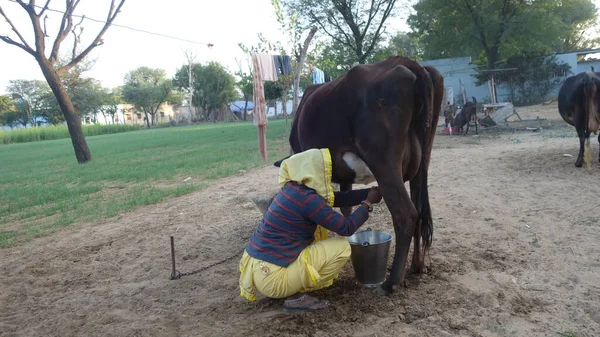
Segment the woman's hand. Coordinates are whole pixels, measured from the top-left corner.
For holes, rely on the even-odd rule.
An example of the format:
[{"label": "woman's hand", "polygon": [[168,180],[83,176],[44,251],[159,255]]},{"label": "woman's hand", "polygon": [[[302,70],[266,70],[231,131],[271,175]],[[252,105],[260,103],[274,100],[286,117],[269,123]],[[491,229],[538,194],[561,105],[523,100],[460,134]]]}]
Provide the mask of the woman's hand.
[{"label": "woman's hand", "polygon": [[368,193],[367,198],[366,200],[372,204],[379,203],[382,199],[382,195],[378,188],[379,187],[372,187]]}]

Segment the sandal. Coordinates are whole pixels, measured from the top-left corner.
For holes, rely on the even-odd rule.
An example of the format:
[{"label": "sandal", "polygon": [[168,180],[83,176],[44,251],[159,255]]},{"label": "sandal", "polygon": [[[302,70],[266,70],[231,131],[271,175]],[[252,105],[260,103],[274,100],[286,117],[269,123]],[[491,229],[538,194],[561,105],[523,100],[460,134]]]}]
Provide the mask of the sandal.
[{"label": "sandal", "polygon": [[[291,312],[295,313],[300,312],[305,312],[311,310],[325,309],[329,306],[329,302],[325,300],[318,300],[305,294],[300,297],[296,299],[290,300],[286,300],[284,303],[284,312]],[[295,307],[291,307],[288,305],[306,301],[307,300],[311,301],[305,304]]]}]

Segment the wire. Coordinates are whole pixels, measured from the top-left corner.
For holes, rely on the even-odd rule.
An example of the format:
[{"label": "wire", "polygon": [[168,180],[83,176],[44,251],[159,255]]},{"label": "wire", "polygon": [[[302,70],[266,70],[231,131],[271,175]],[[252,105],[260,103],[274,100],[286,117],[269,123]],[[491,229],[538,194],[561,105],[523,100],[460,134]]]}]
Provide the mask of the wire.
[{"label": "wire", "polygon": [[[135,31],[167,38],[186,42],[194,44],[203,45],[207,46],[207,47],[211,48],[215,45],[212,43],[207,43],[185,39],[160,33],[152,32],[145,30],[117,24],[111,22],[111,26],[129,29]],[[84,15],[80,15],[72,14],[72,16],[89,20],[94,22],[106,24],[108,22],[101,20],[95,19]],[[65,14],[65,12],[54,9],[48,8],[45,10],[52,12],[60,13],[61,14]],[[35,5],[33,6],[41,9],[44,8],[43,6]],[[15,0],[8,0],[14,3],[19,3]]]}]

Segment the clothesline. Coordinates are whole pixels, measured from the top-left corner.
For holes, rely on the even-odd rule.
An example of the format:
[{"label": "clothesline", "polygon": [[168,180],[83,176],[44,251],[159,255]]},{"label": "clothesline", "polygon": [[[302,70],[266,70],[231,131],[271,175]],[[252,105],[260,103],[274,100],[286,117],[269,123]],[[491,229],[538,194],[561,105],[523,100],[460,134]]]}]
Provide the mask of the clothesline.
[{"label": "clothesline", "polygon": [[259,151],[266,165],[268,159],[266,139],[266,132],[268,120],[267,115],[267,110],[264,92],[263,81],[278,81],[278,76],[291,74],[291,68],[290,57],[286,55],[251,54],[253,69],[253,93],[254,109],[253,116],[254,124],[258,126],[259,147]]},{"label": "clothesline", "polygon": [[[254,123],[258,128],[259,151],[266,165],[268,160],[266,137],[266,133],[268,121],[267,114],[267,109],[264,91],[264,81],[277,81],[279,76],[284,76],[292,73],[290,57],[286,55],[256,54],[251,54],[253,73],[253,100],[254,104],[253,119]],[[318,84],[331,81],[331,77],[320,69],[310,65],[312,73],[313,83]]]}]

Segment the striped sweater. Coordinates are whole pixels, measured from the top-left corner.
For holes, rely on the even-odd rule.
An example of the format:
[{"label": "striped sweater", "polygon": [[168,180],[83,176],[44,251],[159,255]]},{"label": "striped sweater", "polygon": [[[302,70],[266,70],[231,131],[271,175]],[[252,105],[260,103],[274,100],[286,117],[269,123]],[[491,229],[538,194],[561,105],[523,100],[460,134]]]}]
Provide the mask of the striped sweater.
[{"label": "striped sweater", "polygon": [[[320,196],[312,189],[294,182],[287,182],[276,196],[266,212],[259,226],[246,245],[246,251],[252,257],[281,266],[286,267],[296,259],[302,250],[312,243],[314,239],[314,233],[318,225],[343,236],[350,236],[369,218],[368,210],[364,207],[359,207],[347,218],[328,205],[325,199]],[[334,207],[355,206],[367,198],[369,189],[363,189],[346,192],[335,192]]]}]

